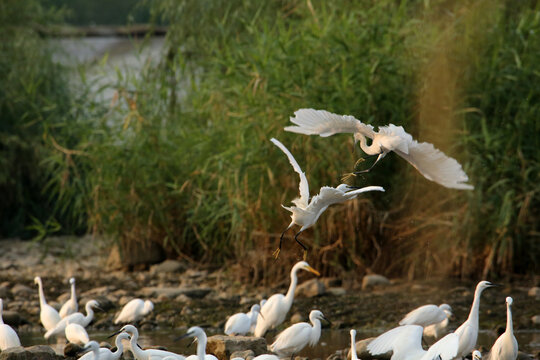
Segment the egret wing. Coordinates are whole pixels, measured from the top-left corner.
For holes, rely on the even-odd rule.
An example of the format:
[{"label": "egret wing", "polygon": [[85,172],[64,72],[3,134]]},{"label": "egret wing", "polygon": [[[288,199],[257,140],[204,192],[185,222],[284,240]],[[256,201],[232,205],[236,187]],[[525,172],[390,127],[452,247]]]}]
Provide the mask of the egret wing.
[{"label": "egret wing", "polygon": [[358,194],[369,191],[384,191],[383,187],[377,186],[370,186],[350,191],[343,191],[348,188],[346,184],[342,184],[336,188],[325,186],[321,188],[319,194],[313,197],[309,205],[307,210],[311,212],[316,213],[323,209],[325,209],[329,206],[334,204],[339,203],[355,198]]},{"label": "egret wing", "polygon": [[296,117],[291,117],[290,121],[298,126],[289,126],[285,127],[286,131],[309,135],[319,135],[322,137],[327,137],[339,133],[354,133],[359,132],[365,136],[373,138],[375,134],[373,127],[371,125],[365,124],[350,115],[339,115],[324,110],[306,109],[300,109],[294,113]]},{"label": "egret wing", "polygon": [[474,186],[464,183],[468,180],[468,177],[457,160],[446,155],[441,151],[435,148],[432,144],[424,142],[420,143],[413,141],[409,146],[409,153],[407,154],[399,150],[395,150],[396,153],[407,161],[412,165],[426,178],[448,188],[473,190]]},{"label": "egret wing", "polygon": [[137,315],[137,314],[141,312],[144,307],[144,301],[140,299],[133,299],[126,304],[125,304],[120,313],[115,320],[115,324],[118,324],[120,322],[129,322],[133,320]]},{"label": "egret wing", "polygon": [[300,198],[294,201],[297,206],[303,208],[307,207],[309,200],[309,187],[307,179],[304,173],[292,154],[290,152],[283,144],[276,139],[272,137],[271,141],[285,153],[294,169],[300,176],[300,182],[299,186],[300,194]]},{"label": "egret wing", "polygon": [[398,126],[391,124],[379,127],[379,130],[377,138],[381,145],[386,149],[392,151],[398,150],[408,154],[410,145],[414,140],[412,136],[404,130],[403,126]]},{"label": "egret wing", "polygon": [[276,338],[274,342],[271,346],[271,351],[278,353],[291,353],[295,351],[295,349],[302,348],[308,343],[311,335],[312,327],[310,324],[304,322],[300,323],[297,323],[282,331]]},{"label": "egret wing", "polygon": [[454,358],[457,354],[458,349],[459,345],[459,336],[454,333],[450,333],[437,342],[431,346],[421,360],[434,360],[438,359],[443,360],[450,360]]},{"label": "egret wing", "polygon": [[446,319],[446,315],[437,305],[429,304],[430,305],[425,305],[413,310],[406,315],[399,323],[399,325],[419,325],[424,327],[428,326],[432,324],[438,323]]},{"label": "egret wing", "polygon": [[415,325],[407,325],[403,326],[397,327],[386,332],[379,336],[368,344],[367,351],[373,355],[384,354],[392,350],[397,359],[399,358],[398,354],[410,353],[422,351],[421,341],[423,329],[422,327]]}]

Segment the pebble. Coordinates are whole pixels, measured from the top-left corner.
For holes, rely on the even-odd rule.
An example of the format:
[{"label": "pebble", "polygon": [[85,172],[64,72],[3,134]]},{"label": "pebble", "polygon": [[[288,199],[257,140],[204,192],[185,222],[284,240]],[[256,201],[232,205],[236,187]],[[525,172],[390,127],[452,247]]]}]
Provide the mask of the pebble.
[{"label": "pebble", "polygon": [[362,284],[362,290],[366,290],[367,289],[374,286],[385,286],[390,285],[390,281],[385,277],[381,275],[375,274],[369,274],[371,275],[366,275],[363,277]]},{"label": "pebble", "polygon": [[528,294],[529,296],[534,297],[538,299],[540,299],[540,287],[531,287],[533,288],[529,289]]}]

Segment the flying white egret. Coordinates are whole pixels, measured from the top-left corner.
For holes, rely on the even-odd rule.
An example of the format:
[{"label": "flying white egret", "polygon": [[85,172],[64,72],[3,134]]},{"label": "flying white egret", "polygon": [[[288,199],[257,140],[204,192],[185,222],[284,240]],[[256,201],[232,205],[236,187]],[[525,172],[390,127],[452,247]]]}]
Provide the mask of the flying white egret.
[{"label": "flying white egret", "polygon": [[55,327],[49,330],[45,333],[44,338],[47,339],[51,336],[60,334],[64,332],[67,324],[78,324],[84,327],[88,326],[94,317],[94,313],[93,308],[99,308],[99,303],[95,300],[91,300],[86,303],[85,308],[87,314],[85,315],[79,312],[74,313],[61,320]]},{"label": "flying white egret", "polygon": [[478,350],[474,350],[472,353],[472,360],[481,360],[482,358],[481,352]]},{"label": "flying white egret", "polygon": [[513,299],[510,297],[506,297],[507,313],[507,320],[506,329],[504,333],[499,336],[495,342],[486,358],[490,360],[513,360],[517,359],[518,353],[518,344],[513,332],[513,325],[511,307],[513,303]]},{"label": "flying white egret", "polygon": [[60,310],[59,314],[61,318],[65,318],[65,317],[78,311],[78,305],[76,296],[75,283],[75,278],[71,277],[69,281],[71,285],[71,296],[69,300],[64,303]]},{"label": "flying white egret", "polygon": [[477,284],[473,301],[468,318],[462,325],[455,330],[455,334],[459,335],[459,345],[458,352],[456,357],[463,357],[471,352],[475,348],[478,335],[479,325],[479,316],[480,298],[483,291],[487,288],[497,286],[488,281],[482,281]]},{"label": "flying white egret", "polygon": [[446,315],[446,318],[440,322],[424,327],[424,336],[434,337],[432,338],[439,339],[442,335],[446,334],[446,330],[450,319],[453,315],[450,305],[446,304],[443,304],[438,307],[443,310]]},{"label": "flying white egret", "polygon": [[251,308],[249,313],[237,313],[229,317],[225,325],[224,332],[228,335],[244,335],[248,333],[250,329],[253,320],[255,319],[255,323],[260,311],[260,305],[255,303]]},{"label": "flying white egret", "polygon": [[202,328],[195,326],[188,329],[187,333],[178,338],[178,340],[184,338],[191,337],[196,338],[197,342],[197,354],[188,356],[185,360],[219,360],[215,356],[210,354],[206,354],[207,337],[206,334]]},{"label": "flying white egret", "polygon": [[352,329],[350,330],[351,342],[351,349],[350,347],[351,360],[358,360],[358,358],[356,348],[356,343],[355,338],[356,334],[356,330]]},{"label": "flying white egret", "polygon": [[183,360],[187,359],[183,356],[172,352],[156,349],[147,349],[143,350],[137,343],[139,336],[137,329],[132,325],[124,325],[121,329],[108,337],[111,337],[120,333],[124,332],[128,333],[131,337],[130,344],[130,349],[134,356],[138,360],[163,360],[168,357],[171,358],[167,360]]},{"label": "flying white egret", "polygon": [[[89,342],[85,344],[85,345],[81,351],[82,352],[87,353],[79,358],[80,359],[84,358],[90,360],[101,360],[100,353],[100,349],[99,344],[95,341],[89,341]],[[89,355],[89,357],[86,356]]]},{"label": "flying white egret", "polygon": [[[252,319],[251,322],[249,333],[254,333],[255,330],[258,317],[259,316],[252,317],[251,314],[252,314],[251,310],[246,314]],[[260,302],[260,305],[259,312],[260,314],[260,310],[264,305],[267,301],[266,299],[262,299]]]},{"label": "flying white egret", "polygon": [[16,332],[8,325],[4,324],[3,317],[3,301],[0,297],[0,350],[4,350],[8,348],[14,347],[21,346],[20,340]]},{"label": "flying white egret", "polygon": [[305,261],[300,261],[293,266],[290,273],[291,282],[286,295],[280,294],[274,294],[269,298],[261,309],[260,315],[258,317],[256,327],[254,333],[255,337],[262,337],[268,329],[276,327],[281,324],[284,320],[293,303],[295,290],[298,282],[297,273],[300,270],[305,270],[311,272],[316,275],[320,276],[319,272],[314,269]]},{"label": "flying white egret", "polygon": [[70,343],[82,345],[87,344],[90,340],[88,334],[83,326],[79,324],[75,323],[68,323],[65,329],[65,334],[66,338]]},{"label": "flying white egret", "polygon": [[304,322],[297,323],[292,325],[281,332],[270,346],[270,350],[275,353],[280,357],[289,356],[293,359],[295,354],[299,352],[307,345],[314,346],[318,343],[321,333],[321,324],[320,320],[324,320],[328,321],[324,316],[322,312],[318,310],[311,310],[309,317],[311,324]]},{"label": "flying white egret", "polygon": [[[350,115],[339,115],[322,110],[306,109],[301,109],[295,112],[295,117],[291,117],[290,121],[298,126],[285,126],[286,131],[309,135],[318,135],[326,137],[339,133],[353,133],[355,143],[360,142],[361,149],[368,155],[378,155],[374,164],[367,170],[354,173],[356,174],[368,171],[389,152],[393,151],[412,165],[426,178],[448,188],[472,190],[474,186],[464,183],[468,181],[468,177],[458,162],[437,149],[430,143],[419,143],[400,126],[390,124],[386,126],[380,126],[378,132],[374,131],[373,126],[365,124]],[[366,137],[372,140],[371,145],[367,145]]]},{"label": "flying white egret", "polygon": [[373,355],[377,355],[392,351],[391,360],[433,360],[439,358],[442,360],[450,360],[454,358],[458,352],[459,340],[458,335],[451,333],[442,338],[430,347],[427,351],[423,349],[421,344],[423,331],[423,327],[416,325],[402,325],[386,332],[379,336],[368,344],[367,351]]},{"label": "flying white egret", "polygon": [[124,306],[120,313],[114,321],[114,324],[125,323],[129,323],[138,321],[152,311],[154,307],[153,303],[149,300],[144,301],[137,298],[138,299],[133,299],[126,304]]},{"label": "flying white egret", "polygon": [[47,304],[44,294],[42,282],[41,278],[38,276],[34,278],[34,282],[38,285],[38,290],[40,302],[40,320],[45,329],[48,331],[52,329],[60,322],[61,318],[58,312],[51,306]]},{"label": "flying white egret", "polygon": [[451,312],[451,307],[447,304],[442,304],[439,306],[431,304],[427,304],[429,305],[424,305],[417,308],[408,313],[399,323],[399,325],[418,325],[424,327],[434,324],[440,323],[442,321],[447,318],[447,314],[445,310]]},{"label": "flying white egret", "polygon": [[[115,342],[116,351],[112,352],[109,348],[99,348],[99,360],[118,360],[122,356],[124,348],[122,340],[129,340],[129,334],[123,332],[117,335]],[[94,352],[88,353],[79,358],[79,360],[93,360]]]},{"label": "flying white egret", "polygon": [[353,199],[359,194],[370,191],[385,191],[381,186],[370,186],[353,190],[354,188],[345,184],[341,184],[336,188],[325,186],[321,188],[319,194],[313,197],[310,202],[309,187],[307,179],[304,173],[289,150],[280,142],[274,138],[270,140],[285,153],[295,172],[299,173],[300,179],[300,183],[299,187],[300,193],[300,197],[291,201],[296,205],[289,207],[281,206],[291,212],[292,220],[288,227],[281,234],[279,246],[274,253],[276,259],[279,255],[281,249],[283,237],[286,231],[296,224],[301,226],[300,230],[296,233],[294,239],[304,250],[304,260],[306,257],[307,249],[305,245],[298,240],[298,235],[305,230],[314,225],[322,213],[331,205],[347,201]]}]

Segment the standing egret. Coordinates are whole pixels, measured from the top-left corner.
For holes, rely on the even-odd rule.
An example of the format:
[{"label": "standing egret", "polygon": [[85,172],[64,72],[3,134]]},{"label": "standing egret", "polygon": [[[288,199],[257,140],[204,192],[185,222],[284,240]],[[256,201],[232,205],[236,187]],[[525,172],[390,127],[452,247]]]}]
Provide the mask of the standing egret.
[{"label": "standing egret", "polygon": [[[256,327],[258,316],[254,317],[251,316],[251,310],[246,314],[252,319],[251,322],[249,333],[254,333]],[[262,308],[267,301],[266,299],[262,299],[260,302],[260,306],[259,311],[260,314],[260,309],[262,309]]]},{"label": "standing egret", "polygon": [[[353,133],[355,143],[360,142],[361,149],[368,155],[378,155],[374,164],[367,170],[354,173],[355,174],[368,171],[389,152],[393,151],[411,164],[426,178],[448,188],[473,190],[473,186],[465,183],[469,178],[455,159],[449,157],[429,143],[419,143],[401,127],[391,124],[379,127],[379,131],[375,132],[373,126],[365,124],[350,115],[339,115],[322,110],[306,109],[301,109],[295,112],[295,117],[291,117],[290,121],[298,126],[285,126],[286,131],[309,135],[318,135],[326,137],[339,133]],[[373,140],[368,147],[366,138]]]},{"label": "standing egret", "polygon": [[65,329],[65,334],[66,338],[70,343],[82,345],[87,344],[90,340],[88,334],[83,326],[79,324],[75,323],[68,323]]},{"label": "standing egret", "polygon": [[71,285],[71,296],[69,300],[64,303],[60,310],[59,314],[61,318],[65,318],[65,317],[78,311],[78,305],[76,296],[75,283],[75,278],[71,277],[69,281]]},{"label": "standing egret", "polygon": [[446,330],[448,326],[449,320],[453,315],[450,305],[446,304],[443,304],[438,307],[443,310],[446,315],[446,318],[440,322],[424,327],[424,336],[429,336],[438,339],[443,335],[446,334]]},{"label": "standing egret", "polygon": [[0,297],[0,350],[4,350],[8,348],[14,347],[21,346],[19,338],[16,332],[8,325],[3,323],[3,301]]},{"label": "standing egret", "polygon": [[377,355],[392,351],[391,360],[431,360],[439,358],[442,360],[450,360],[454,358],[458,352],[459,338],[455,333],[450,333],[431,346],[427,351],[423,349],[421,344],[423,331],[423,327],[416,325],[403,325],[386,332],[379,336],[368,344],[367,351],[373,355]]},{"label": "standing egret", "polygon": [[163,360],[168,357],[170,357],[170,360],[185,360],[184,356],[172,352],[156,349],[149,349],[143,350],[137,343],[139,336],[137,329],[132,325],[124,325],[120,330],[109,336],[111,337],[120,333],[124,332],[128,333],[131,337],[130,344],[130,349],[134,356],[138,360]]},{"label": "standing egret", "polygon": [[74,313],[61,320],[55,327],[49,330],[45,333],[44,338],[47,339],[51,336],[55,335],[60,334],[65,331],[67,324],[78,324],[84,327],[88,326],[93,319],[94,315],[93,308],[99,308],[99,303],[95,300],[91,300],[86,303],[85,308],[87,314],[85,315],[79,312]]},{"label": "standing egret", "polygon": [[424,305],[417,308],[408,313],[399,323],[399,325],[418,325],[424,327],[434,324],[440,323],[442,321],[447,318],[447,314],[445,310],[451,312],[451,307],[447,304],[442,304],[439,306],[430,304],[428,305]]},{"label": "standing egret", "polygon": [[[80,359],[84,358],[90,360],[101,360],[100,353],[100,349],[99,344],[95,341],[90,341],[82,348],[81,352],[88,353],[78,358]],[[87,355],[91,355],[88,358]],[[91,351],[91,353],[88,352]]]},{"label": "standing egret", "polygon": [[300,197],[291,201],[296,205],[289,207],[281,206],[291,212],[292,220],[288,227],[281,234],[279,246],[273,254],[277,258],[281,250],[283,237],[286,231],[296,224],[301,226],[300,230],[296,233],[294,239],[304,250],[304,259],[306,258],[307,250],[306,246],[298,240],[298,235],[305,230],[314,225],[322,213],[331,205],[347,201],[353,199],[361,193],[371,191],[385,191],[381,186],[370,186],[354,190],[349,186],[345,184],[341,184],[336,188],[325,186],[320,189],[320,193],[312,198],[310,202],[309,187],[307,179],[304,173],[289,150],[280,142],[274,138],[270,140],[285,153],[294,169],[300,176],[300,183],[299,187],[300,193]]},{"label": "standing egret", "polygon": [[318,343],[321,333],[321,324],[320,320],[324,320],[328,321],[324,316],[320,310],[311,310],[309,317],[311,324],[304,322],[294,324],[281,332],[270,346],[270,350],[275,353],[280,357],[289,356],[293,359],[295,354],[299,352],[307,345],[314,346]]},{"label": "standing egret", "polygon": [[357,355],[355,338],[356,334],[356,330],[352,329],[350,330],[351,342],[351,349],[350,347],[351,360],[358,360],[358,356]]},{"label": "standing egret", "polygon": [[215,356],[210,354],[206,354],[207,337],[206,334],[202,328],[195,326],[188,329],[187,333],[183,335],[177,339],[180,339],[188,337],[192,337],[196,338],[197,342],[197,354],[188,356],[185,360],[219,360]]},{"label": "standing egret", "polygon": [[251,308],[249,313],[237,313],[229,317],[225,325],[224,333],[228,335],[244,335],[249,332],[252,322],[255,318],[255,323],[260,311],[260,305],[255,303]]},{"label": "standing egret", "polygon": [[507,313],[507,320],[506,329],[504,333],[500,335],[492,347],[489,354],[488,353],[487,359],[492,360],[513,360],[517,359],[518,353],[518,344],[513,332],[513,325],[511,307],[514,300],[510,297],[506,297]]},{"label": "standing egret", "polygon": [[270,297],[261,309],[260,315],[258,317],[254,335],[257,337],[262,337],[269,328],[274,328],[281,324],[284,320],[293,303],[294,295],[298,280],[297,277],[297,272],[300,270],[305,270],[311,272],[316,275],[320,276],[319,272],[314,269],[305,261],[300,261],[294,265],[290,273],[291,282],[286,295],[280,294],[275,294]]},{"label": "standing egret", "polygon": [[154,306],[150,300],[143,301],[142,299],[133,299],[126,304],[124,306],[120,313],[114,321],[114,324],[125,323],[129,323],[138,321],[153,310]]},{"label": "standing egret", "polygon": [[45,329],[48,331],[52,329],[60,322],[61,318],[58,312],[51,306],[47,304],[44,294],[42,282],[41,278],[38,276],[34,278],[34,282],[38,285],[38,290],[40,302],[40,320]]},{"label": "standing egret", "polygon": [[[117,336],[115,341],[116,351],[112,352],[109,348],[99,348],[99,360],[118,360],[122,356],[124,348],[123,345],[122,340],[129,340],[129,336],[126,332],[122,332]],[[93,351],[92,353],[88,353],[79,358],[79,360],[93,360],[93,355],[94,357]]]},{"label": "standing egret", "polygon": [[497,286],[488,281],[482,281],[477,284],[473,301],[468,318],[462,325],[455,330],[455,334],[459,335],[459,347],[457,357],[463,357],[467,355],[475,348],[478,335],[479,325],[479,314],[480,298],[483,291],[487,288]]}]

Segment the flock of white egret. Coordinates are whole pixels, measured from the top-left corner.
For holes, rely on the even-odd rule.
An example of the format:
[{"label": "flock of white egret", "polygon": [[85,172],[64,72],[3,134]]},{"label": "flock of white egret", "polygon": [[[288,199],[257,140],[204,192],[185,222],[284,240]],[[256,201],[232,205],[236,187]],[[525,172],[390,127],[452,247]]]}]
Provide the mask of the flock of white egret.
[{"label": "flock of white egret", "polygon": [[[419,143],[400,126],[391,125],[380,127],[377,133],[372,126],[364,124],[352,116],[333,114],[322,110],[300,109],[291,120],[296,126],[285,127],[287,131],[310,135],[329,136],[338,133],[354,133],[354,143],[360,142],[361,149],[368,155],[379,155],[373,166],[389,152],[393,151],[413,165],[424,177],[449,188],[462,189],[473,189],[471,185],[465,183],[469,179],[457,161],[447,156],[428,143]],[[466,321],[453,332],[448,333],[448,320],[453,315],[450,305],[423,305],[407,314],[396,327],[382,334],[369,343],[367,349],[370,354],[378,355],[392,351],[391,360],[447,360],[461,358],[471,353],[474,359],[481,359],[480,351],[475,350],[479,328],[479,311],[481,294],[486,289],[495,285],[487,281],[482,281],[477,285],[469,316]],[[54,336],[64,336],[71,342],[81,344],[90,352],[79,358],[85,360],[117,360],[125,349],[121,340],[129,340],[129,349],[137,360],[218,360],[212,355],[206,354],[207,336],[201,327],[191,327],[183,337],[194,337],[198,342],[197,355],[186,356],[167,351],[154,349],[142,349],[137,343],[139,336],[136,326],[131,325],[153,310],[153,302],[134,299],[127,303],[115,319],[113,324],[126,324],[116,334],[116,351],[100,348],[98,343],[90,339],[85,329],[94,318],[94,309],[100,307],[96,300],[89,300],[85,306],[86,315],[79,313],[74,278],[70,279],[71,297],[61,308],[60,313],[46,302],[41,278],[36,276],[40,302],[40,320],[45,330],[45,339]],[[315,223],[328,206],[349,200],[366,191],[385,191],[380,185],[357,188],[344,184],[334,187],[325,186],[321,188],[319,194],[310,199],[309,188],[306,176],[290,152],[281,142],[272,137],[271,141],[285,153],[294,170],[300,177],[300,196],[292,201],[295,206],[283,207],[291,212],[292,221],[281,235],[280,244],[274,255],[278,257],[284,233],[295,224],[301,226],[294,239],[304,248],[304,260],[306,248],[298,239],[298,235]],[[299,261],[294,265],[290,273],[290,285],[286,294],[275,294],[258,304],[254,304],[248,313],[240,313],[230,316],[225,325],[224,333],[228,335],[245,335],[252,332],[255,337],[264,336],[269,329],[274,329],[284,322],[293,303],[298,280],[297,272],[302,270],[321,275],[305,261]],[[257,355],[256,360],[273,360],[286,357],[292,358],[308,345],[313,346],[319,342],[321,331],[321,320],[328,321],[320,310],[312,310],[309,315],[310,323],[300,322],[292,325],[279,333],[269,348],[272,354]],[[508,297],[506,301],[507,309],[507,329],[496,341],[489,354],[491,360],[516,360],[518,347],[513,331],[511,307],[513,298]],[[2,321],[2,301],[0,298],[0,350],[21,345],[16,332]],[[351,359],[358,360],[355,344],[356,330],[350,330],[351,341]],[[422,345],[423,334],[440,339],[425,350]],[[372,142],[368,146],[366,138],[370,138]]]}]

